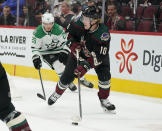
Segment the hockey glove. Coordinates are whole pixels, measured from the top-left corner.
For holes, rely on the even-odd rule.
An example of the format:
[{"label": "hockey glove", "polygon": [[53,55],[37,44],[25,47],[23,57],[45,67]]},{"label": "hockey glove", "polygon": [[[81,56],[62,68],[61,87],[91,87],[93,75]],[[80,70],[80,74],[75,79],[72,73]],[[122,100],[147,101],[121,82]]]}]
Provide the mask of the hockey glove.
[{"label": "hockey glove", "polygon": [[81,49],[81,45],[78,43],[76,42],[72,44],[70,48],[71,50],[71,56],[74,58],[76,58],[76,51],[77,49],[80,53]]},{"label": "hockey glove", "polygon": [[39,55],[35,55],[32,57],[34,66],[38,71],[42,66],[42,63]]},{"label": "hockey glove", "polygon": [[74,74],[77,76],[75,77],[80,77],[80,78],[85,75],[87,71],[91,68],[89,63],[86,61],[82,62],[81,61],[79,66],[76,66],[78,67],[74,70]]},{"label": "hockey glove", "polygon": [[96,67],[94,65],[93,57],[92,56],[86,59],[86,60],[90,65],[91,69],[92,68]]}]

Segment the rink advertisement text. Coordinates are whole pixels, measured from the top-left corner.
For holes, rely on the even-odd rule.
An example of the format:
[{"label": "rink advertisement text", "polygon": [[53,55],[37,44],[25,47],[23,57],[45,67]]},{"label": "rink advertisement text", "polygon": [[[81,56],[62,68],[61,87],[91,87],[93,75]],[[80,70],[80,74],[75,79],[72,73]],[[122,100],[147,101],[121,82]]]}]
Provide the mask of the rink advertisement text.
[{"label": "rink advertisement text", "polygon": [[[111,73],[113,78],[138,81],[144,82],[148,82],[153,83],[162,84],[161,78],[162,74],[162,45],[161,47],[162,36],[140,35],[129,34],[125,34],[111,33],[111,39],[112,37],[110,48],[110,53]],[[123,44],[122,40],[123,41],[125,42]],[[130,54],[133,53],[133,55]]]},{"label": "rink advertisement text", "polygon": [[13,35],[15,36],[7,35],[3,34],[5,35],[0,35],[0,56],[2,56],[6,58],[7,60],[8,56],[12,57],[16,57],[25,58],[26,46],[26,37],[24,36],[19,36]]},{"label": "rink advertisement text", "polygon": [[9,43],[22,44],[26,44],[26,37],[24,36],[14,36],[16,35],[12,36],[4,35],[0,35],[0,43]]},{"label": "rink advertisement text", "polygon": [[0,28],[0,60],[4,63],[12,64],[17,65],[29,66],[31,65],[30,58],[31,54],[30,47],[31,39],[33,30],[22,29],[12,28]]},{"label": "rink advertisement text", "polygon": [[162,52],[161,54],[156,54],[155,50],[150,51],[148,50],[144,50],[143,55],[143,64],[144,66],[148,66],[152,67],[155,72],[159,72],[161,70],[162,66],[162,54],[161,56]]}]

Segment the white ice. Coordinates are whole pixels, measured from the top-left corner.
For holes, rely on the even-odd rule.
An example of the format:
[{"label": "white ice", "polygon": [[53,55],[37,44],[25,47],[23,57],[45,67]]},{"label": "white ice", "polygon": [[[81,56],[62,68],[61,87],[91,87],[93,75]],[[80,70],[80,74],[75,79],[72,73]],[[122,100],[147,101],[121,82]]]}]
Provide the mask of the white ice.
[{"label": "white ice", "polygon": [[[71,90],[66,90],[62,97],[52,106],[48,106],[47,102],[37,97],[37,92],[42,93],[40,81],[35,79],[26,78],[12,77],[12,81],[16,86],[17,91],[19,92],[22,97],[21,98],[13,99],[13,102],[17,110],[22,111],[26,117],[33,131],[162,131],[162,99],[146,97],[142,96],[135,95],[116,92],[111,91],[110,100],[111,102],[116,105],[116,114],[108,114],[104,113],[100,105],[97,95],[97,89],[90,89],[83,86],[81,92],[82,100],[83,118],[81,122],[80,121],[78,126],[73,126],[71,117],[79,115],[78,93],[69,91]],[[55,89],[56,83],[47,81],[44,81],[44,85],[47,97],[47,99]],[[8,129],[4,123],[0,122],[0,131],[8,131]]]}]

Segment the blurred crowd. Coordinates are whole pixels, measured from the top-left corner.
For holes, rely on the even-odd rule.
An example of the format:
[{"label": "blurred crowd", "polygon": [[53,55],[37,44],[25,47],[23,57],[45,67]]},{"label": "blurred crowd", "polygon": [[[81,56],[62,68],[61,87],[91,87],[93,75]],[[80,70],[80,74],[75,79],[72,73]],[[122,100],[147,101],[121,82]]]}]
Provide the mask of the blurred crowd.
[{"label": "blurred crowd", "polygon": [[104,23],[108,26],[110,30],[127,31],[150,32],[162,32],[162,0],[105,0],[105,6],[103,6],[103,0],[0,0],[0,25],[24,26],[27,27],[31,26],[35,27],[41,24],[41,18],[42,14],[46,12],[50,12],[54,15],[56,23],[66,28],[72,19],[79,19],[82,13],[82,9],[88,6],[94,5],[94,4],[98,6],[104,10],[104,15],[100,21]]}]

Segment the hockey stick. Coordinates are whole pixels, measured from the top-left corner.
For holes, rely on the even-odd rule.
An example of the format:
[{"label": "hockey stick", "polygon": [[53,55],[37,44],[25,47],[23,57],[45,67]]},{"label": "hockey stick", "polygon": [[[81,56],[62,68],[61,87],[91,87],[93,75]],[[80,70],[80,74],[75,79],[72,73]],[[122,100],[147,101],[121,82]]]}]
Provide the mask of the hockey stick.
[{"label": "hockey stick", "polygon": [[37,96],[42,99],[45,100],[46,100],[46,97],[43,84],[42,79],[41,73],[39,68],[38,72],[39,70],[39,75],[41,83],[43,94],[43,95],[39,93],[37,93]]},{"label": "hockey stick", "polygon": [[[79,110],[80,116],[80,120],[82,120],[82,109],[81,98],[81,94],[80,81],[80,76],[78,74],[78,89],[79,103]],[[79,66],[79,51],[78,50],[76,51],[77,55],[77,66]]]},{"label": "hockey stick", "polygon": [[[80,77],[78,74],[78,89],[79,103],[79,116],[76,116],[72,117],[72,125],[78,125],[78,121],[79,123],[82,119],[82,109],[81,98],[81,94],[80,81]],[[76,50],[77,63],[77,67],[79,64],[79,50]]]}]

